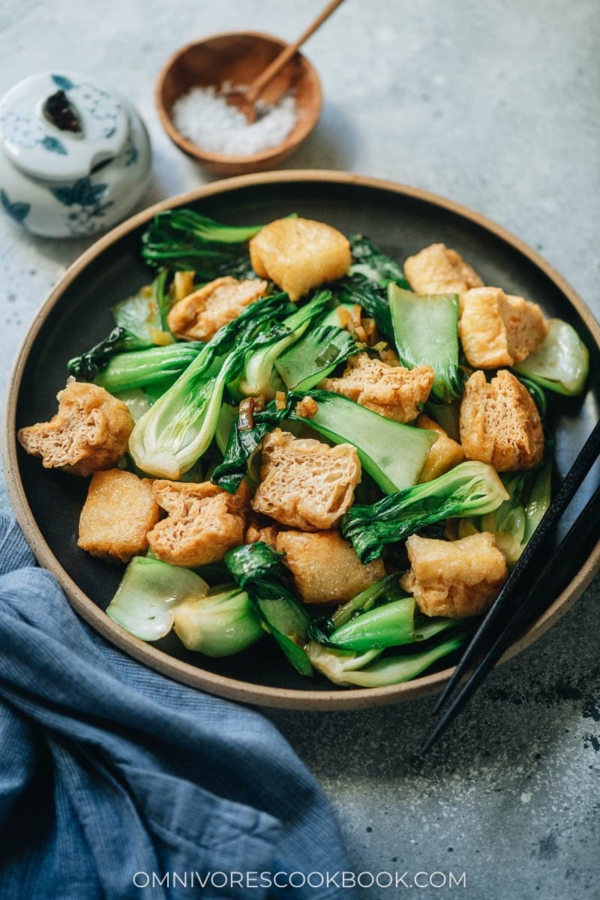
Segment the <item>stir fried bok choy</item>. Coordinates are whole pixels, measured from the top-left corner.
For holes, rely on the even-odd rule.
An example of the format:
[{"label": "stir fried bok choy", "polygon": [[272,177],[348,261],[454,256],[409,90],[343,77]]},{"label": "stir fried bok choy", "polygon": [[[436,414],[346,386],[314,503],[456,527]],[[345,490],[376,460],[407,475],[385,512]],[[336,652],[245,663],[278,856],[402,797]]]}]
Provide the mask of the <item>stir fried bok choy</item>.
[{"label": "stir fried bok choy", "polygon": [[392,494],[369,506],[353,506],[343,518],[341,527],[342,535],[351,542],[361,561],[367,563],[379,557],[385,544],[398,542],[428,525],[452,517],[483,515],[498,508],[509,496],[494,468],[486,463],[470,461],[458,465],[449,472],[431,481]]},{"label": "stir fried bok choy", "polygon": [[211,340],[201,349],[196,358],[173,385],[136,424],[130,439],[129,450],[138,468],[151,475],[178,480],[188,471],[207,450],[214,436],[219,418],[226,383],[234,381],[240,374],[255,335],[290,311],[286,295],[280,294],[261,299],[249,306],[233,321],[220,329]]}]

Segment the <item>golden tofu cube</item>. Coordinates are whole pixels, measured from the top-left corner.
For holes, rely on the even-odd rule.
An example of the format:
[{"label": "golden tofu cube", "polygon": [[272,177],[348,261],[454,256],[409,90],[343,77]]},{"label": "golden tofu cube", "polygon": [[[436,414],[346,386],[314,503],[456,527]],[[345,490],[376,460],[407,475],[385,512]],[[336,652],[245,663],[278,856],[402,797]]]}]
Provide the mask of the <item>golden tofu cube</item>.
[{"label": "golden tofu cube", "polygon": [[173,305],[168,315],[168,323],[173,335],[183,340],[209,341],[220,328],[237,318],[247,306],[264,296],[267,286],[266,282],[255,279],[240,281],[228,275],[215,280],[196,291],[185,296]]},{"label": "golden tofu cube", "polygon": [[532,469],[541,462],[544,452],[544,434],[538,410],[527,388],[508,370],[502,370],[487,384],[484,372],[478,371],[472,374],[466,384],[460,411],[460,426],[461,442],[466,458],[489,463],[499,472]]},{"label": "golden tofu cube", "polygon": [[471,288],[483,286],[483,281],[474,269],[455,251],[446,247],[443,243],[436,243],[429,246],[405,261],[404,270],[407,279],[413,291],[422,295],[449,294],[459,294]]},{"label": "golden tofu cube", "polygon": [[50,421],[19,429],[17,438],[27,453],[41,457],[44,468],[59,467],[72,474],[85,477],[96,471],[113,468],[127,450],[128,442],[134,423],[127,406],[103,388],[93,384],[71,381],[57,396],[59,403],[58,412]]},{"label": "golden tofu cube", "polygon": [[520,297],[505,294],[500,288],[483,287],[465,291],[460,298],[459,334],[464,352],[470,365],[479,368],[496,368],[500,366],[511,366],[516,362],[521,362],[538,349],[546,336],[548,327],[539,306]]},{"label": "golden tofu cube", "polygon": [[420,405],[426,401],[433,385],[435,371],[428,365],[419,366],[410,370],[401,366],[392,366],[378,359],[369,357],[368,353],[361,353],[348,360],[346,369],[340,378],[325,378],[318,386],[322,389],[340,394],[385,417],[401,423],[411,422],[419,415]]},{"label": "golden tofu cube", "polygon": [[507,577],[506,559],[496,545],[495,536],[485,531],[456,541],[447,541],[423,538],[412,534],[406,543],[411,569],[401,580],[401,586],[413,595],[422,613],[428,616],[444,616],[452,618],[464,618],[483,614],[491,605]]},{"label": "golden tofu cube", "polygon": [[279,532],[276,545],[277,551],[286,553],[283,561],[293,575],[295,589],[304,603],[343,603],[386,576],[384,564],[380,559],[363,566],[350,543],[342,539],[337,531],[329,531],[310,534],[299,531]]},{"label": "golden tofu cube", "polygon": [[351,254],[349,241],[341,232],[324,223],[300,218],[288,218],[273,221],[262,229],[250,242],[250,255],[252,266],[259,277],[270,279],[289,295],[291,301],[295,302],[311,289],[342,277],[351,265]]},{"label": "golden tofu cube", "polygon": [[85,502],[80,516],[78,546],[92,555],[109,562],[120,561],[127,564],[135,555],[143,555],[148,549],[147,533],[158,522],[160,510],[154,496],[150,481],[139,478],[133,473],[118,469],[96,472],[92,477]]},{"label": "golden tofu cube", "polygon": [[444,474],[465,460],[464,450],[459,443],[450,438],[443,428],[436,422],[425,414],[421,414],[416,421],[417,427],[437,433],[438,437],[429,450],[428,455],[419,476],[418,483],[428,482]]},{"label": "golden tofu cube", "polygon": [[148,535],[149,546],[159,559],[170,564],[194,568],[223,560],[227,550],[243,544],[250,493],[244,481],[234,496],[212,483],[187,483],[156,480],[153,485],[154,494],[159,505],[168,513],[168,517],[159,522]]},{"label": "golden tofu cube", "polygon": [[340,444],[333,447],[314,439],[298,439],[289,433],[276,429],[264,439],[262,447],[261,482],[256,492],[252,505],[254,511],[269,516],[282,524],[306,531],[318,531],[333,528],[352,504],[354,497],[354,489],[361,479],[361,466],[356,448],[349,444]]}]

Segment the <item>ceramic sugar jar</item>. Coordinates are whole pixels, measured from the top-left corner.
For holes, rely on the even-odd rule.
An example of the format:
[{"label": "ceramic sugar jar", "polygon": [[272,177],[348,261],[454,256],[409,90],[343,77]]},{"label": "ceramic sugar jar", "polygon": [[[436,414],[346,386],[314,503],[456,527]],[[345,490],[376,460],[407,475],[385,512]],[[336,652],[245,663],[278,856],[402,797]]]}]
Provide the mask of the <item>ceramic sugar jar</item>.
[{"label": "ceramic sugar jar", "polygon": [[37,74],[15,85],[0,101],[0,203],[6,213],[32,233],[50,237],[84,237],[106,230],[125,218],[141,197],[147,185],[151,167],[151,150],[147,131],[138,113],[124,98],[90,82],[88,77],[71,72]]}]

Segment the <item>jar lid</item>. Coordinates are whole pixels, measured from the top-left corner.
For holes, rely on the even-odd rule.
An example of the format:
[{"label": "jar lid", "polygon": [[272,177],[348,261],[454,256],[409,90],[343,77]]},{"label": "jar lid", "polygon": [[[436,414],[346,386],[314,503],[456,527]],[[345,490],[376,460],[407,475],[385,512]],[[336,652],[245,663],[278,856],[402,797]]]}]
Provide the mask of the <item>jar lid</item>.
[{"label": "jar lid", "polygon": [[122,151],[129,133],[128,117],[121,99],[108,91],[91,83],[86,76],[71,72],[36,74],[13,86],[0,102],[0,144],[10,160],[25,173],[35,178],[58,182],[75,180],[87,176],[100,165],[109,161]]}]

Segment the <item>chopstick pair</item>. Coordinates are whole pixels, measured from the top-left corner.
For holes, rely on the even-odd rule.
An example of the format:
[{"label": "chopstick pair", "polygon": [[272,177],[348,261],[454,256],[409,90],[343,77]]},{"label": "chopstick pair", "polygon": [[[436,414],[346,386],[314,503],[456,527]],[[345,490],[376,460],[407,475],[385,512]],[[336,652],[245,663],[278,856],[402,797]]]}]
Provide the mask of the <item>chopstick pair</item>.
[{"label": "chopstick pair", "polygon": [[[421,749],[421,753],[427,752],[482,682],[524,626],[551,604],[556,594],[556,582],[561,570],[581,544],[592,536],[597,536],[600,513],[600,485],[557,547],[550,549],[550,538],[554,527],[574,497],[590,469],[600,454],[600,420],[594,428],[565,479],[556,497],[545,514],[503,588],[467,648],[436,705],[435,712],[439,711],[476,658],[480,658],[470,677],[465,682]],[[549,557],[543,562],[544,553]]]}]

